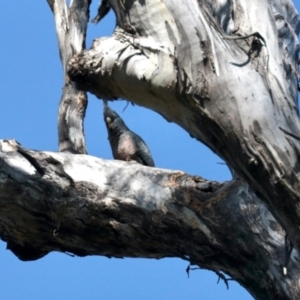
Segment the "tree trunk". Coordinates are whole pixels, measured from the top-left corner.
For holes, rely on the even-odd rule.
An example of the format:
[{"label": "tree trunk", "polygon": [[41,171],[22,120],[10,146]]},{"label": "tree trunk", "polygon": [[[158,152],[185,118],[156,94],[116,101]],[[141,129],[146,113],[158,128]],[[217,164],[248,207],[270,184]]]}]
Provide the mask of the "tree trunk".
[{"label": "tree trunk", "polygon": [[190,0],[175,2],[170,0],[162,1],[122,1],[112,0],[109,2],[117,17],[117,27],[113,36],[101,38],[94,42],[91,49],[83,52],[73,58],[69,66],[69,76],[83,88],[104,99],[124,98],[158,112],[168,120],[178,124],[221,156],[267,205],[272,213],[284,228],[296,248],[300,250],[300,219],[299,178],[300,130],[297,105],[298,45],[299,18],[293,5],[289,0],[277,1],[246,0],[230,1],[202,1]]},{"label": "tree trunk", "polygon": [[83,51],[90,1],[73,0],[68,7],[65,1],[47,0],[55,16],[61,57],[65,74],[65,87],[61,102],[59,122],[60,151],[86,153],[82,123],[87,102],[85,90],[107,100],[123,98],[156,111],[170,121],[175,122],[222,157],[240,178],[224,183],[212,182],[180,172],[146,167],[133,162],[109,161],[84,155],[30,151],[13,141],[0,141],[0,235],[12,252],[22,260],[37,260],[52,251],[69,252],[79,256],[102,255],[113,257],[137,257],[152,258],[179,257],[198,267],[214,271],[226,282],[233,277],[257,299],[300,299],[299,249],[300,245],[299,160],[300,132],[297,103],[298,47],[299,20],[297,12],[289,0],[274,1],[270,0],[160,1],[104,0],[99,9],[98,22],[111,7],[117,16],[117,26],[113,36],[97,39],[89,50]]},{"label": "tree trunk", "polygon": [[72,253],[80,256],[93,255],[102,255],[110,257],[131,257],[150,258],[179,257],[197,266],[214,271],[227,283],[226,273],[243,285],[256,299],[299,299],[300,295],[299,255],[295,249],[292,253],[290,260],[286,261],[285,233],[262,202],[255,196],[246,183],[238,179],[225,183],[212,182],[177,171],[149,168],[133,162],[108,161],[85,155],[30,151],[11,141],[1,141],[0,164],[0,230],[2,239],[7,242],[7,247],[22,260],[32,260],[40,258],[51,251],[58,251]]}]

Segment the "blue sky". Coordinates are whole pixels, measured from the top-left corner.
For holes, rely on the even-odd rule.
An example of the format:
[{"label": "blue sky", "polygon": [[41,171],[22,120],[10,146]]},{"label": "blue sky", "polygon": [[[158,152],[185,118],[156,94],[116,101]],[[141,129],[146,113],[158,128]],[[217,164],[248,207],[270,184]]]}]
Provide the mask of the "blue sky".
[{"label": "blue sky", "polygon": [[[185,271],[187,263],[178,259],[149,260],[143,259],[110,259],[96,256],[83,258],[72,257],[59,253],[52,253],[35,262],[21,262],[11,252],[6,250],[6,244],[0,241],[0,299],[18,300],[25,299],[106,299],[112,300],[165,299],[201,299],[208,300],[217,299],[224,300],[253,299],[238,283],[230,282],[229,291],[223,282],[217,283],[218,278],[214,273],[204,270],[192,271],[188,279]],[[0,77],[1,99],[0,122],[0,138],[14,138],[27,148],[53,151],[57,151],[57,114],[62,85],[62,70],[59,58],[53,18],[46,1],[14,1],[2,0],[2,8],[0,12],[0,36],[2,41],[0,51]],[[157,167],[184,171],[193,175],[198,175],[208,179],[222,181],[230,179],[230,174],[224,165],[218,164],[221,160],[204,146],[192,138],[175,124],[166,122],[161,116],[143,108],[129,105],[123,113],[126,102],[119,101],[111,105],[122,117],[130,128],[142,136],[150,148]],[[108,159],[112,157],[102,116],[102,102],[90,95],[85,124],[85,130],[88,150],[90,155]],[[87,48],[94,38],[112,34],[115,22],[111,13],[98,25],[89,25]],[[96,14],[97,0],[90,9],[92,17]],[[295,4],[300,9],[300,0]]]}]

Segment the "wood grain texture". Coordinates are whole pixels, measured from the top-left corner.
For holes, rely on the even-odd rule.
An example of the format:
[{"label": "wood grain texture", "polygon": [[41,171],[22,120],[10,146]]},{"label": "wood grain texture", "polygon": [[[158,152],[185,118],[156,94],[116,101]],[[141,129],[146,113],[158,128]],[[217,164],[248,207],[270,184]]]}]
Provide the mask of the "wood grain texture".
[{"label": "wood grain texture", "polygon": [[58,124],[59,147],[59,151],[65,151],[82,154],[87,153],[84,135],[83,122],[87,105],[87,96],[86,92],[79,89],[69,78],[66,72],[67,66],[72,56],[81,52],[85,47],[85,42],[87,25],[89,18],[89,12],[90,0],[72,0],[69,6],[66,1],[55,0],[51,1],[47,0],[54,15],[55,24],[61,62],[62,62],[64,77],[64,85],[59,107]]},{"label": "wood grain texture", "polygon": [[[90,1],[70,1],[69,7],[65,1],[47,0],[55,18],[61,58],[65,75],[65,85],[60,107],[59,124],[60,150],[66,153],[41,152],[29,150],[12,141],[0,141],[0,235],[10,250],[22,260],[37,260],[53,250],[81,255],[104,255],[110,257],[137,257],[152,258],[177,257],[185,260],[190,264],[232,277],[248,290],[256,299],[300,299],[299,251],[300,247],[299,162],[300,133],[297,97],[299,16],[290,0],[187,0],[183,1],[165,0],[105,0],[97,21],[111,8],[117,17],[117,26],[112,36],[96,39],[90,50],[83,50]],[[86,90],[105,100],[123,98],[152,109],[183,128],[193,137],[204,143],[224,159],[237,175],[232,181],[223,183],[213,182],[178,171],[151,168],[132,162],[108,161],[86,155],[82,124],[86,103]],[[83,153],[75,155],[66,152]]]},{"label": "wood grain texture", "polygon": [[7,144],[13,144],[13,141],[1,141],[0,162],[0,237],[7,242],[7,247],[23,260],[39,259],[51,251],[61,251],[81,256],[92,255],[102,255],[110,257],[131,257],[152,258],[177,257],[185,260],[192,265],[228,275],[236,280],[258,299],[274,299],[273,295],[280,295],[280,299],[296,299],[291,296],[299,296],[299,273],[298,252],[294,250],[287,266],[288,276],[283,276],[283,267],[285,263],[285,249],[284,232],[264,205],[241,180],[221,183],[210,181],[178,171],[151,168],[133,162],[109,161],[90,156],[65,153],[41,152],[29,150],[17,145],[12,149],[7,150]]},{"label": "wood grain texture", "polygon": [[299,45],[297,35],[299,31],[299,22],[298,15],[291,1],[266,1],[255,0],[250,2],[245,0],[229,1],[198,1],[194,0],[182,1],[121,1],[113,0],[109,2],[117,17],[117,26],[113,35],[96,40],[90,50],[85,51],[74,57],[69,66],[69,75],[83,88],[105,99],[123,98],[158,112],[168,120],[176,123],[219,155],[242,177],[267,205],[277,219],[287,232],[295,247],[300,248],[299,172],[300,132],[297,102],[298,53]]}]

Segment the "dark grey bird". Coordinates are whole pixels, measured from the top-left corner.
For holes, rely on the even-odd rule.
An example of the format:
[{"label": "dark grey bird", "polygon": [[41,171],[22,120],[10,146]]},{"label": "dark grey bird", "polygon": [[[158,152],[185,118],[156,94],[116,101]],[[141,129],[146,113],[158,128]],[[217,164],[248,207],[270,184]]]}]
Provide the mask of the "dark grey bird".
[{"label": "dark grey bird", "polygon": [[135,161],[143,165],[154,167],[154,162],[150,151],[148,147],[142,138],[138,135],[130,130],[120,116],[108,106],[106,101],[102,101],[104,102],[104,119],[107,129],[108,133],[108,137],[111,147],[114,159],[126,161]]}]

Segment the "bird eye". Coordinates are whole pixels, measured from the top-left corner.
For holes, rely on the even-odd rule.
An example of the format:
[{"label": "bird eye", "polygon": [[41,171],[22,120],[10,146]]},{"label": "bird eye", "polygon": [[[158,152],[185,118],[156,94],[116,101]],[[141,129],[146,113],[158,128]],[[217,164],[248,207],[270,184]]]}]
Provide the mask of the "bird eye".
[{"label": "bird eye", "polygon": [[112,121],[110,117],[107,117],[106,120],[107,123],[111,123]]}]

